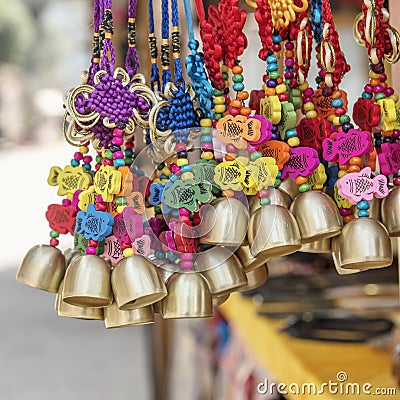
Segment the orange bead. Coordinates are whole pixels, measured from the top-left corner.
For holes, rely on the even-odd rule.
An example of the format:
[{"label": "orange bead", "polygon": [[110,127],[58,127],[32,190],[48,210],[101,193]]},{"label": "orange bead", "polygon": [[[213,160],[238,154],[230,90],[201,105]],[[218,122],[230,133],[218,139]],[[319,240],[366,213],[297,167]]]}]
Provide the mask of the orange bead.
[{"label": "orange bead", "polygon": [[382,83],[379,81],[381,80],[377,79],[372,78],[371,80],[370,78],[370,85],[375,86]]},{"label": "orange bead", "polygon": [[239,65],[235,66],[232,69],[232,73],[235,74],[242,74],[243,70],[243,67]]},{"label": "orange bead", "polygon": [[234,154],[227,153],[225,156],[226,161],[232,161],[236,159],[236,155]]},{"label": "orange bead", "polygon": [[297,185],[299,186],[308,182],[308,179],[307,178],[302,176],[298,176],[295,180]]},{"label": "orange bead", "polygon": [[232,107],[241,109],[240,108],[242,107],[242,103],[241,100],[236,99],[232,99],[234,100],[231,100],[230,105]]},{"label": "orange bead", "polygon": [[360,170],[360,166],[356,165],[350,165],[348,169],[348,172],[352,173],[355,172],[359,172]]},{"label": "orange bead", "polygon": [[345,216],[343,219],[343,221],[345,224],[349,222],[354,219],[354,216],[352,215],[348,215],[350,216]]},{"label": "orange bead", "polygon": [[278,84],[282,84],[283,82],[283,78],[281,77],[277,79]]},{"label": "orange bead", "polygon": [[273,88],[267,88],[265,92],[266,96],[274,96],[276,93],[275,89]]},{"label": "orange bead", "polygon": [[342,170],[346,171],[348,168],[348,164],[339,164],[339,169]]},{"label": "orange bead", "polygon": [[335,90],[332,95],[333,100],[334,99],[337,99],[342,97],[342,91],[340,90]]},{"label": "orange bead", "polygon": [[279,52],[274,52],[274,55],[278,58],[276,59],[280,59],[281,53]]},{"label": "orange bead", "polygon": [[361,165],[362,160],[361,159],[360,157],[353,157],[349,160],[349,164],[352,165]]},{"label": "orange bead", "polygon": [[246,116],[250,115],[252,110],[250,109],[252,108],[246,107],[242,107],[240,111],[240,114],[244,116]]},{"label": "orange bead", "polygon": [[285,51],[285,57],[288,58],[293,58],[294,56],[294,52],[290,50],[286,50],[288,51]]},{"label": "orange bead", "polygon": [[391,137],[393,135],[393,131],[381,131],[382,136],[387,137]]},{"label": "orange bead", "polygon": [[385,82],[380,82],[381,86],[385,89],[387,88],[387,83]]},{"label": "orange bead", "polygon": [[222,192],[222,196],[231,198],[234,197],[234,191],[232,190],[225,190]]},{"label": "orange bead", "polygon": [[245,91],[241,91],[237,93],[237,98],[240,100],[245,100],[249,98],[249,92]]}]

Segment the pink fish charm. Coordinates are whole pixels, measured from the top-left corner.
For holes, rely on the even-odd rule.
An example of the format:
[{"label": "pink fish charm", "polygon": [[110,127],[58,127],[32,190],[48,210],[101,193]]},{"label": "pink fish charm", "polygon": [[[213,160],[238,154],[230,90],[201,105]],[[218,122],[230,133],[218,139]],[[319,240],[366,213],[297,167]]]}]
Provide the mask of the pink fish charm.
[{"label": "pink fish charm", "polygon": [[346,164],[353,157],[358,157],[373,151],[371,136],[368,132],[361,131],[354,129],[350,129],[348,133],[340,132],[337,134],[336,139],[328,138],[323,141],[323,158],[329,162],[339,162],[339,164]]},{"label": "pink fish charm", "polygon": [[113,264],[115,264],[123,258],[123,252],[120,246],[118,239],[113,235],[110,236],[109,236],[105,239],[104,248],[104,255],[109,259],[110,259]]},{"label": "pink fish charm", "polygon": [[143,226],[142,217],[135,213],[134,207],[130,206],[125,207],[122,214],[125,225],[125,227],[131,241],[133,241],[143,235]]},{"label": "pink fish charm", "polygon": [[113,234],[120,242],[129,243],[131,240],[129,236],[125,222],[125,221],[122,214],[117,214],[114,218],[113,230]]},{"label": "pink fish charm", "polygon": [[381,171],[384,175],[396,174],[400,168],[400,143],[385,143],[381,145],[381,151],[378,155],[378,158]]},{"label": "pink fish charm", "polygon": [[318,166],[320,162],[317,151],[313,149],[305,147],[290,148],[290,157],[288,161],[283,166],[281,178],[285,179],[289,177],[291,178],[295,178],[299,176],[310,176]]},{"label": "pink fish charm", "polygon": [[144,235],[134,240],[132,245],[135,250],[137,254],[147,257],[150,255],[150,250],[151,240],[149,236],[145,235]]},{"label": "pink fish charm", "polygon": [[350,173],[344,176],[337,181],[338,193],[344,198],[355,204],[362,200],[370,201],[374,196],[377,198],[382,198],[386,197],[388,193],[387,178],[383,175],[378,175],[371,179],[371,167],[367,167],[360,171],[361,172]]}]

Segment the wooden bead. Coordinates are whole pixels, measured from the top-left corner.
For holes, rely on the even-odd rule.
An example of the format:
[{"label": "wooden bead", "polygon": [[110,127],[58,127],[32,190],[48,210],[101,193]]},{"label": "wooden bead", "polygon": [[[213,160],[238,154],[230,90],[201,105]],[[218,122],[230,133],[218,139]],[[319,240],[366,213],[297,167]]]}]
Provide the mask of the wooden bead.
[{"label": "wooden bead", "polygon": [[242,107],[242,103],[241,101],[237,99],[233,99],[232,101],[231,99],[230,106],[232,107],[241,109],[240,108]]},{"label": "wooden bead", "polygon": [[123,250],[123,254],[125,258],[129,257],[134,255],[134,251],[133,248],[127,248]]},{"label": "wooden bead", "polygon": [[379,79],[370,79],[370,85],[372,86],[376,86],[380,84],[381,83]]},{"label": "wooden bead", "polygon": [[217,96],[216,98],[215,96],[213,101],[215,105],[225,104],[225,100],[223,96]]},{"label": "wooden bead", "polygon": [[288,138],[287,144],[291,147],[295,147],[300,145],[300,139],[297,137],[293,137],[289,139]]},{"label": "wooden bead", "polygon": [[347,171],[347,170],[349,166],[348,164],[339,164],[339,169],[342,170]]},{"label": "wooden bead", "polygon": [[354,219],[354,216],[352,215],[348,215],[350,216],[346,216],[343,218],[343,222],[346,223],[347,223]]},{"label": "wooden bead", "polygon": [[350,165],[348,169],[348,172],[352,173],[355,172],[359,172],[360,170],[360,166],[356,165]]},{"label": "wooden bead", "polygon": [[189,163],[187,159],[183,159],[179,158],[176,162],[176,164],[180,167],[184,165],[187,165]]},{"label": "wooden bead", "polygon": [[236,154],[230,153],[231,154],[227,153],[225,156],[225,160],[228,161],[232,161],[236,159]]},{"label": "wooden bead", "polygon": [[340,90],[335,90],[332,94],[332,98],[334,99],[338,99],[342,97],[342,91]]},{"label": "wooden bead", "polygon": [[295,181],[297,182],[295,183],[299,186],[308,182],[308,181],[307,177],[299,176],[298,176]]},{"label": "wooden bead", "polygon": [[285,93],[287,89],[286,86],[287,85],[281,84],[279,85],[277,85],[275,89],[277,91],[275,92],[279,94],[281,93]]},{"label": "wooden bead", "polygon": [[276,91],[275,88],[267,88],[265,92],[266,96],[272,96],[276,95]]},{"label": "wooden bead", "polygon": [[346,175],[347,175],[347,171],[341,170],[338,172],[338,177],[341,178]]},{"label": "wooden bead", "polygon": [[209,151],[206,151],[201,154],[201,158],[207,160],[212,160],[214,157],[213,152]]},{"label": "wooden bead", "polygon": [[208,118],[204,118],[200,120],[200,126],[203,127],[211,127],[212,125],[212,120]]},{"label": "wooden bead", "polygon": [[245,91],[241,91],[237,93],[237,98],[240,100],[245,100],[249,98],[249,92]]},{"label": "wooden bead", "polygon": [[242,107],[240,111],[240,114],[244,116],[246,116],[250,115],[252,110],[248,107]]},{"label": "wooden bead", "polygon": [[229,67],[226,65],[222,65],[220,69],[222,73],[227,73],[229,71]]},{"label": "wooden bead", "polygon": [[217,104],[219,105],[215,105],[214,110],[217,113],[221,113],[221,114],[225,112],[226,106],[225,108],[225,104]]},{"label": "wooden bead", "polygon": [[235,66],[232,69],[232,73],[235,74],[242,74],[243,70],[243,67],[239,65]]},{"label": "wooden bead", "polygon": [[306,113],[306,117],[309,119],[313,118],[317,118],[317,112],[315,110],[311,110],[307,112]]},{"label": "wooden bead", "polygon": [[181,175],[181,180],[184,181],[189,180],[194,178],[194,176],[192,172],[186,172]]},{"label": "wooden bead", "polygon": [[225,190],[222,192],[222,196],[230,198],[234,197],[234,191],[232,190]]},{"label": "wooden bead", "polygon": [[361,165],[362,160],[361,159],[360,157],[353,157],[349,160],[349,164],[352,165]]},{"label": "wooden bead", "polygon": [[308,102],[304,104],[303,107],[305,112],[311,111],[315,110],[313,109],[315,108],[313,103],[312,102]]}]

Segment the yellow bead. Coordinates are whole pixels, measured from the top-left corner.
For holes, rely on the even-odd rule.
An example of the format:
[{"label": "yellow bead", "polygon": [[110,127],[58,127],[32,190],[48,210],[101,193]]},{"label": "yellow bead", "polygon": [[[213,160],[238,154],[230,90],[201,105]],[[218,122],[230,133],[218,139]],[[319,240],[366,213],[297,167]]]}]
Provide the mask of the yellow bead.
[{"label": "yellow bead", "polygon": [[202,153],[201,158],[205,160],[212,160],[214,156],[213,153],[214,152],[207,151]]},{"label": "yellow bead", "polygon": [[347,175],[347,171],[343,170],[340,170],[338,173],[338,177],[341,178],[346,175]]},{"label": "yellow bead", "polygon": [[336,117],[333,113],[331,116],[330,114],[327,118],[330,122],[334,121],[332,120]]},{"label": "yellow bead", "polygon": [[188,160],[187,159],[183,159],[179,158],[176,163],[179,167],[184,166],[182,165],[186,165],[188,164]]},{"label": "yellow bead", "polygon": [[372,71],[369,72],[369,77],[373,79],[378,79],[380,78],[380,74],[378,74]]},{"label": "yellow bead", "polygon": [[189,180],[194,178],[194,176],[192,172],[186,172],[181,175],[181,180],[184,181]]},{"label": "yellow bead", "polygon": [[286,86],[287,85],[282,84],[278,84],[280,85],[277,85],[275,89],[277,94],[285,93],[287,89]]},{"label": "yellow bead", "polygon": [[164,179],[160,181],[160,184],[161,182],[164,187],[168,181],[169,183],[169,180],[168,179]]},{"label": "yellow bead", "polygon": [[262,86],[262,90],[265,91],[267,89],[267,85],[264,83]]},{"label": "yellow bead", "polygon": [[299,90],[303,91],[307,89],[309,86],[308,82],[306,80],[303,84],[298,87],[299,89]]},{"label": "yellow bead", "polygon": [[210,127],[212,126],[212,122],[211,119],[207,118],[204,118],[200,120],[200,126],[203,127]]},{"label": "yellow bead", "polygon": [[287,142],[290,147],[295,147],[299,146],[300,142],[299,138],[297,137],[291,137],[293,138],[289,138]]},{"label": "yellow bead", "polygon": [[132,248],[127,248],[123,250],[123,254],[125,258],[130,257],[134,255],[134,249]]},{"label": "yellow bead", "polygon": [[170,176],[171,172],[168,167],[164,167],[162,171],[162,175],[163,174],[166,176]]},{"label": "yellow bead", "polygon": [[81,146],[80,145],[79,150],[82,154],[87,154],[89,150],[90,149],[86,146]]},{"label": "yellow bead", "polygon": [[221,114],[225,112],[226,106],[225,108],[225,104],[221,104],[219,105],[215,105],[214,110],[217,113],[221,113]]},{"label": "yellow bead", "polygon": [[153,180],[153,183],[157,183],[161,181],[159,180],[161,179],[157,178]]},{"label": "yellow bead", "polygon": [[225,73],[229,71],[229,69],[227,65],[221,65],[221,72]]},{"label": "yellow bead", "polygon": [[391,99],[396,103],[398,102],[399,98],[400,97],[396,94],[394,94],[389,97]]},{"label": "yellow bead", "polygon": [[123,211],[126,206],[118,206],[117,208],[117,212],[118,214],[122,214]]},{"label": "yellow bead", "polygon": [[306,113],[306,117],[310,119],[311,118],[317,118],[317,112],[313,110],[308,111]]},{"label": "yellow bead", "polygon": [[340,125],[340,121],[339,117],[336,117],[335,115],[335,117],[332,122],[333,122],[334,125],[338,126]]},{"label": "yellow bead", "polygon": [[216,98],[215,96],[213,100],[214,104],[218,105],[226,103],[225,102],[225,98],[222,96],[217,96]]},{"label": "yellow bead", "polygon": [[106,157],[105,153],[106,155],[106,151],[104,148],[102,151],[102,154],[101,154],[103,158],[107,158]]},{"label": "yellow bead", "polygon": [[314,104],[312,102],[308,102],[304,104],[303,107],[305,112],[312,111],[314,110]]}]

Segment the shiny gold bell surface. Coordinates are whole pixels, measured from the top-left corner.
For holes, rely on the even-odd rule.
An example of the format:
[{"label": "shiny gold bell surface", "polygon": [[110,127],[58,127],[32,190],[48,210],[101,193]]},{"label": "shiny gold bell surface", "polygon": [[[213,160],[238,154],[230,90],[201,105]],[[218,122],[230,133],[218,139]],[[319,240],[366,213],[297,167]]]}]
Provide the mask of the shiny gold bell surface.
[{"label": "shiny gold bell surface", "polygon": [[212,297],[209,286],[203,276],[197,272],[183,272],[181,273],[176,273],[169,278],[167,284],[168,292],[168,296],[161,300],[161,314],[164,319],[177,318],[202,318],[211,317],[213,314]]},{"label": "shiny gold bell surface", "polygon": [[246,273],[258,268],[265,264],[265,262],[269,260],[261,257],[257,258],[253,257],[250,251],[250,246],[248,245],[244,246],[242,245],[236,250],[235,254],[238,258],[245,272]]},{"label": "shiny gold bell surface", "polygon": [[299,251],[304,252],[316,254],[330,254],[332,250],[331,247],[331,243],[332,239],[330,238],[325,238],[327,239],[322,239],[317,241],[306,243],[304,243]]},{"label": "shiny gold bell surface", "polygon": [[84,255],[76,258],[71,262],[67,269],[65,276],[62,293],[62,300],[67,303],[75,306],[100,308],[109,306],[112,303],[113,297],[111,286],[111,271],[110,266],[103,258],[93,255]]},{"label": "shiny gold bell surface", "polygon": [[167,295],[167,290],[158,272],[158,268],[144,257],[139,255],[135,255],[123,259],[117,263],[112,273],[111,281],[116,302],[121,310],[126,310],[138,308],[153,304],[163,298]]},{"label": "shiny gold bell surface", "polygon": [[248,281],[247,285],[239,289],[240,293],[241,292],[252,290],[257,288],[261,286],[267,281],[268,277],[268,268],[266,264],[254,270],[245,273]]},{"label": "shiny gold bell surface", "polygon": [[195,264],[197,270],[201,270],[203,275],[208,283],[213,296],[225,294],[235,291],[239,288],[247,284],[246,276],[242,266],[238,258],[228,249],[221,247],[215,247],[198,255]]},{"label": "shiny gold bell surface", "polygon": [[65,258],[61,251],[54,247],[49,245],[38,245],[30,249],[24,258],[17,273],[16,279],[20,282],[29,286],[53,293],[57,293],[61,282],[64,277],[66,269],[66,265]]},{"label": "shiny gold bell surface", "polygon": [[294,252],[300,249],[301,245],[300,233],[295,219],[289,210],[281,206],[275,205],[267,205],[260,208],[251,216],[248,235],[251,253],[254,257],[266,259],[286,255]]},{"label": "shiny gold bell surface", "polygon": [[135,309],[129,310],[120,310],[116,302],[113,302],[110,306],[104,309],[104,319],[105,325],[107,329],[112,328],[116,328],[147,324],[154,323],[154,314],[152,306],[147,306]]},{"label": "shiny gold bell surface", "polygon": [[303,243],[307,243],[339,235],[342,228],[342,218],[336,205],[332,199],[327,195],[319,191],[311,190],[297,196],[292,203],[290,209],[296,220],[298,225]]},{"label": "shiny gold bell surface", "polygon": [[[279,205],[286,208],[289,208],[292,200],[288,194],[279,188],[269,187],[268,190],[269,194],[268,198],[270,199],[272,205]],[[250,196],[248,201],[249,203],[250,214],[252,215],[255,211],[261,207],[260,200],[257,196]]]},{"label": "shiny gold bell surface", "polygon": [[[158,272],[163,282],[166,284],[168,280],[174,273],[177,267],[175,264],[171,264],[165,263],[157,266],[158,270]],[[153,307],[154,313],[161,314],[161,304],[162,300],[159,300],[153,304]]]},{"label": "shiny gold bell surface", "polygon": [[61,283],[59,289],[58,293],[56,297],[55,308],[59,316],[66,317],[81,319],[94,320],[104,320],[103,308],[80,307],[71,305],[62,301],[62,293],[63,283]]},{"label": "shiny gold bell surface", "polygon": [[200,243],[225,246],[240,246],[246,237],[248,227],[249,213],[245,204],[234,198],[223,197],[214,200],[208,205],[204,206],[204,211],[200,213],[202,219],[200,232],[201,236]]},{"label": "shiny gold bell surface", "polygon": [[359,269],[350,269],[342,268],[341,266],[340,255],[339,240],[339,236],[337,236],[331,239],[332,258],[334,263],[334,265],[336,270],[339,275],[347,275],[357,273],[362,271]]},{"label": "shiny gold bell surface", "polygon": [[393,260],[393,256],[390,238],[386,229],[382,223],[371,218],[359,218],[351,221],[344,226],[339,239],[340,267],[348,269],[360,269],[362,270],[385,267],[391,265]]},{"label": "shiny gold bell surface", "polygon": [[81,255],[82,255],[80,251],[73,248],[67,248],[63,253],[65,257],[66,262],[66,266],[67,266],[76,258]]},{"label": "shiny gold bell surface", "polygon": [[381,207],[381,212],[382,222],[388,230],[390,236],[395,237],[400,237],[400,187],[394,187],[389,193],[387,197],[382,200]]},{"label": "shiny gold bell surface", "polygon": [[213,308],[217,308],[218,307],[227,301],[230,296],[230,294],[228,293],[226,294],[225,294],[214,296],[212,298],[212,302]]},{"label": "shiny gold bell surface", "polygon": [[291,178],[287,178],[287,179],[282,180],[279,186],[279,189],[284,192],[293,200],[300,194],[299,187],[296,182],[295,179]]}]

